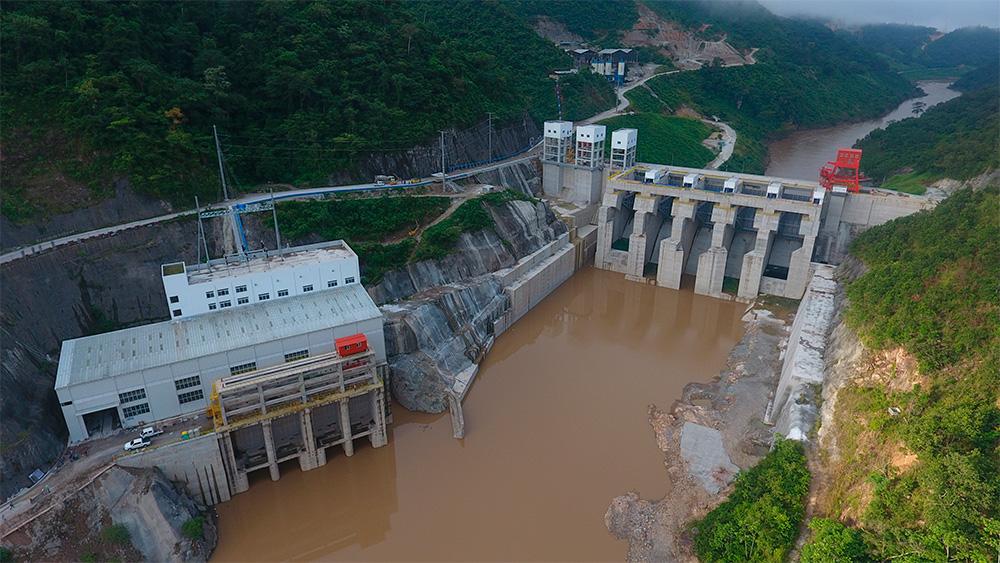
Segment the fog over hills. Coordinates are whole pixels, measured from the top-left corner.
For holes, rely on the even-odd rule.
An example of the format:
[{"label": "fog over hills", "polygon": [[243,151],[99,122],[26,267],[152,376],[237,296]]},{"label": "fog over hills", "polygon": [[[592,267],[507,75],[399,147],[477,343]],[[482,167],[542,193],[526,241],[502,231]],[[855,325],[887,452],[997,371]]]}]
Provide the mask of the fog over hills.
[{"label": "fog over hills", "polygon": [[946,2],[934,0],[845,0],[841,1],[823,0],[759,0],[762,4],[778,15],[819,17],[850,24],[883,23],[897,23],[932,26],[946,32],[961,27],[982,25],[1000,28],[1000,3],[993,0],[961,0]]}]

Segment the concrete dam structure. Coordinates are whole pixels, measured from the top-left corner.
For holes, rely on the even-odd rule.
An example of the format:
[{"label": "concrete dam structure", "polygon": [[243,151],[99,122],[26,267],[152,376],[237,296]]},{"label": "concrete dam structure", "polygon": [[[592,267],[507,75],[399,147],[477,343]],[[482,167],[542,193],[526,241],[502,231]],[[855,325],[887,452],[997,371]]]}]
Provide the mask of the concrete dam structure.
[{"label": "concrete dam structure", "polygon": [[761,293],[800,300],[812,275],[813,263],[838,264],[844,257],[848,243],[861,230],[935,205],[932,199],[877,192],[851,193],[838,187],[828,191],[817,182],[635,162],[636,131],[627,128],[613,132],[609,162],[591,156],[604,153],[604,126],[577,127],[575,146],[572,140],[572,127],[566,122],[547,122],[542,184],[547,196],[598,207],[596,215],[597,230],[596,267],[624,274],[627,278],[679,290],[683,276],[693,276],[696,294],[749,301]]}]

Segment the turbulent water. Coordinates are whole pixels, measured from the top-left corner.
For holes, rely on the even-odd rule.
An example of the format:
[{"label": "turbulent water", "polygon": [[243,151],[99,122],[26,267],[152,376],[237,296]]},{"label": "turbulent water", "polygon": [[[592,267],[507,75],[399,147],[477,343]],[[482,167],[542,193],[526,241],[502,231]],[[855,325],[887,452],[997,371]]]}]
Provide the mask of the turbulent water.
[{"label": "turbulent water", "polygon": [[925,104],[925,109],[959,96],[959,92],[949,89],[949,83],[926,81],[917,84],[927,95],[923,97],[906,100],[890,113],[878,119],[840,125],[828,128],[801,130],[769,145],[770,161],[766,170],[766,175],[794,179],[817,181],[819,177],[819,170],[826,162],[835,159],[837,148],[848,148],[873,130],[886,127],[889,123],[915,116],[913,110],[916,103]]},{"label": "turbulent water", "polygon": [[709,380],[721,370],[730,349],[742,335],[742,305],[623,280],[621,275],[589,268],[579,272],[501,337],[486,359],[465,405],[466,438],[453,440],[448,415],[416,415],[397,406],[389,445],[376,450],[363,445],[352,458],[333,454],[325,467],[302,474],[295,465],[282,465],[282,480],[272,483],[265,472],[253,480],[250,491],[219,507],[221,537],[215,560],[577,560],[619,560],[627,547],[606,532],[602,518],[611,499],[625,490],[634,489],[645,498],[659,498],[670,487],[645,414],[651,402],[667,408],[688,382]]}]

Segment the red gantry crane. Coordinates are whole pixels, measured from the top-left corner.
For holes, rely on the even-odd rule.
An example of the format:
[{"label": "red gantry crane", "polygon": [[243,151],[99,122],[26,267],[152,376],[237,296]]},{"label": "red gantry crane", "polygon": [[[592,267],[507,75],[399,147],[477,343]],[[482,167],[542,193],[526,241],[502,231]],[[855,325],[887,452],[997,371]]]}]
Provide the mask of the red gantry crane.
[{"label": "red gantry crane", "polygon": [[860,173],[860,164],[862,153],[861,149],[846,149],[842,148],[837,150],[837,157],[835,161],[830,161],[820,169],[820,185],[829,190],[838,187],[843,187],[849,192],[856,193],[860,192],[860,183],[863,178]]}]

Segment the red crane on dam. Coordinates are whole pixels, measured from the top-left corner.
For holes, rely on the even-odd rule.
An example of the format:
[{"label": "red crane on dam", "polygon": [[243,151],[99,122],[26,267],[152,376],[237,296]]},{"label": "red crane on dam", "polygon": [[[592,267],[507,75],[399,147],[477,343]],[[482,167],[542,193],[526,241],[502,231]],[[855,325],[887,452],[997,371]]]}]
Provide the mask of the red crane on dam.
[{"label": "red crane on dam", "polygon": [[820,185],[829,190],[839,187],[843,187],[849,192],[860,193],[860,182],[865,179],[860,175],[860,164],[862,153],[861,149],[852,149],[840,148],[837,152],[836,160],[827,162],[820,170]]}]

